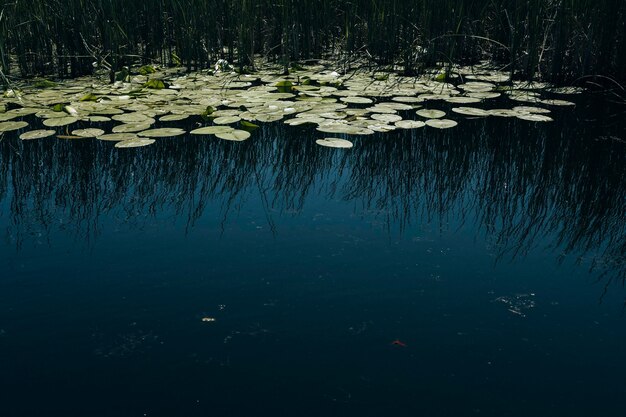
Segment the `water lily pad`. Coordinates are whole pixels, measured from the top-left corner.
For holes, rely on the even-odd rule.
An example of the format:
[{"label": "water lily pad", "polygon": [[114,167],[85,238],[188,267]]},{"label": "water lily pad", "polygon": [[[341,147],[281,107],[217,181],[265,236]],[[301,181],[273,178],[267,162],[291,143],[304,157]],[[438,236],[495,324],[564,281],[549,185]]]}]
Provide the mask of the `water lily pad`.
[{"label": "water lily pad", "polygon": [[500,117],[514,117],[519,116],[520,112],[510,109],[491,109],[488,111],[490,115]]},{"label": "water lily pad", "polygon": [[20,135],[20,139],[24,140],[28,140],[39,139],[48,137],[52,136],[57,133],[56,132],[55,130],[35,130],[23,133]]},{"label": "water lily pad", "polygon": [[421,109],[416,111],[416,114],[422,117],[430,119],[435,119],[444,117],[446,114],[444,111],[432,109]]},{"label": "water lily pad", "polygon": [[142,147],[150,145],[156,142],[155,141],[154,139],[136,138],[138,139],[133,139],[120,141],[114,145],[117,148],[131,148]]},{"label": "water lily pad", "polygon": [[241,119],[240,117],[236,116],[221,116],[223,117],[218,117],[213,120],[213,123],[219,125],[223,125],[235,123],[240,121]]},{"label": "water lily pad", "polygon": [[99,123],[108,122],[112,120],[108,117],[104,116],[89,116],[89,117],[84,120],[86,120],[93,123]]},{"label": "water lily pad", "polygon": [[229,132],[225,132],[217,133],[214,135],[219,138],[224,140],[235,141],[243,141],[249,138],[252,135],[248,132],[243,130],[233,130]]},{"label": "water lily pad", "polygon": [[139,138],[138,137],[135,133],[113,133],[109,134],[104,134],[97,137],[98,140],[109,141],[125,141],[135,139]]},{"label": "water lily pad", "polygon": [[539,107],[529,106],[515,106],[517,107],[513,107],[513,110],[523,113],[544,114],[552,113],[551,112],[551,110]]},{"label": "water lily pad", "polygon": [[86,138],[92,138],[103,135],[105,132],[104,130],[95,128],[90,128],[86,129],[82,129],[74,130],[72,131],[72,135],[78,136]]},{"label": "water lily pad", "polygon": [[114,120],[126,123],[146,123],[153,124],[155,120],[145,114],[137,112],[130,112],[132,113],[117,114],[110,117]]},{"label": "water lily pad", "polygon": [[569,101],[554,99],[543,99],[545,100],[541,100],[541,103],[549,105],[560,106],[573,106],[576,104],[574,103]]},{"label": "water lily pad", "polygon": [[191,131],[190,134],[195,135],[208,135],[220,133],[224,133],[231,132],[236,129],[228,126],[206,126],[208,127],[204,127],[196,129]]},{"label": "water lily pad", "polygon": [[28,124],[28,123],[24,121],[8,121],[4,122],[0,122],[0,132],[5,132],[17,130],[21,129],[29,125]]},{"label": "water lily pad", "polygon": [[453,112],[467,116],[480,117],[485,117],[490,115],[490,112],[486,110],[478,108],[470,107],[456,107],[451,109]]},{"label": "water lily pad", "polygon": [[171,114],[169,115],[161,116],[158,120],[162,122],[181,121],[186,119],[190,116],[186,114]]},{"label": "water lily pad", "polygon": [[396,130],[396,126],[395,125],[383,124],[372,124],[367,126],[367,128],[375,132],[387,133],[388,132]]},{"label": "water lily pad", "polygon": [[403,103],[421,103],[425,101],[423,98],[416,97],[410,96],[396,96],[398,97],[393,97],[392,100],[395,101]]},{"label": "water lily pad", "polygon": [[482,100],[481,99],[474,97],[458,96],[455,96],[447,98],[443,101],[445,101],[449,103],[460,104],[465,104],[478,103]]},{"label": "water lily pad", "polygon": [[371,129],[360,127],[348,125],[347,123],[333,123],[331,124],[323,124],[318,126],[316,130],[326,133],[337,133],[357,135],[367,135],[375,133]]},{"label": "water lily pad", "polygon": [[347,103],[354,104],[370,104],[374,101],[370,99],[365,97],[353,96],[349,96],[347,97],[342,97],[341,96],[340,101]]},{"label": "water lily pad", "polygon": [[541,122],[550,122],[554,120],[550,117],[543,114],[535,114],[529,113],[527,114],[518,114],[516,117],[520,119],[528,121]]},{"label": "water lily pad", "polygon": [[447,119],[430,119],[425,121],[425,124],[431,127],[439,129],[444,129],[451,128],[457,126],[458,123],[455,121]]},{"label": "water lily pad", "polygon": [[78,118],[70,116],[66,116],[62,117],[57,117],[46,119],[43,121],[43,125],[50,127],[57,127],[69,125],[74,123],[78,121]]},{"label": "water lily pad", "polygon": [[391,123],[396,122],[402,120],[402,117],[394,114],[383,114],[385,113],[379,114],[372,114],[371,118],[378,121],[382,121],[387,123]]},{"label": "water lily pad", "polygon": [[143,137],[148,137],[152,138],[157,137],[171,137],[183,135],[187,132],[183,129],[177,128],[157,128],[155,129],[151,129],[143,131],[137,133],[138,136]]},{"label": "water lily pad", "polygon": [[255,119],[260,122],[262,122],[269,123],[278,121],[282,119],[283,115],[282,114],[274,113],[267,113],[263,114],[259,114],[255,115]]},{"label": "water lily pad", "polygon": [[316,140],[316,144],[326,147],[337,148],[351,148],[353,147],[353,143],[347,140],[339,138],[323,138],[325,139],[320,139]]},{"label": "water lily pad", "polygon": [[149,129],[151,125],[150,124],[138,123],[127,123],[119,125],[113,127],[112,130],[113,133],[117,133],[138,132],[143,131]]},{"label": "water lily pad", "polygon": [[412,129],[421,128],[425,126],[426,125],[425,123],[421,121],[411,120],[401,120],[394,123],[396,127],[403,129]]}]

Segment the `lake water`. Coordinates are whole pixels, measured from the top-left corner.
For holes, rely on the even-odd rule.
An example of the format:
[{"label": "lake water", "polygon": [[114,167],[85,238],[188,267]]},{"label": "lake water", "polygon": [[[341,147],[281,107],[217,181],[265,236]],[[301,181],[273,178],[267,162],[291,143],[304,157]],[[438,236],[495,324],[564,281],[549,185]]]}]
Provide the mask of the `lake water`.
[{"label": "lake water", "polygon": [[429,128],[352,138],[354,149],[327,149],[314,144],[322,135],[311,129],[267,124],[242,143],[199,137],[160,139],[152,147],[116,150],[110,142],[49,139],[24,142],[8,134],[0,142],[0,417],[252,416],[626,416],[626,317],[624,312],[626,261],[626,148],[622,107],[580,96],[575,109],[555,109],[553,124],[498,118],[462,120],[457,128],[439,131]]}]

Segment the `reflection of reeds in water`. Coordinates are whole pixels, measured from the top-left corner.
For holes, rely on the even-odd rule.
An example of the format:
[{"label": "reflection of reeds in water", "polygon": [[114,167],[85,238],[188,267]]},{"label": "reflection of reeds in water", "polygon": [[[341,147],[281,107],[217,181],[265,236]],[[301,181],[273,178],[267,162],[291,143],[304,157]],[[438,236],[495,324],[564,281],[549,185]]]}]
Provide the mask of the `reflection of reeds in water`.
[{"label": "reflection of reeds in water", "polygon": [[277,124],[266,125],[245,142],[232,143],[209,138],[190,137],[160,140],[155,146],[123,152],[96,140],[75,141],[47,140],[23,142],[6,137],[0,144],[0,199],[11,202],[9,233],[20,244],[36,232],[50,238],[62,228],[74,232],[80,241],[96,239],[102,218],[113,215],[130,227],[142,228],[145,220],[170,209],[191,228],[209,206],[219,208],[227,224],[249,196],[259,197],[271,228],[280,234],[274,216],[301,211],[308,198],[339,198],[354,202],[355,211],[380,213],[393,234],[421,223],[474,220],[501,257],[523,256],[530,248],[549,244],[556,255],[571,254],[594,259],[591,267],[624,280],[626,274],[626,236],[623,212],[626,190],[623,179],[626,159],[622,142],[592,141],[598,125],[577,123],[575,129],[569,121],[538,125],[526,122],[488,119],[464,121],[459,128],[442,131],[427,128],[356,139],[356,147],[348,151],[321,148],[313,142],[319,135],[308,129],[290,128]]},{"label": "reflection of reeds in water", "polygon": [[438,62],[476,62],[478,58],[495,57],[506,65],[506,70],[517,70],[527,77],[536,73],[550,79],[570,81],[593,73],[622,79],[626,53],[626,3],[620,0],[593,1],[511,0],[478,1],[462,0],[355,0],[347,2],[342,0],[227,0],[158,0],[130,2],[126,0],[19,0],[0,3],[0,65],[6,74],[10,68],[9,61],[13,56],[23,75],[57,74],[62,76],[84,74],[92,71],[92,63],[111,65],[116,70],[132,62],[172,64],[181,64],[189,68],[207,68],[219,58],[239,59],[241,66],[248,63],[253,52],[287,61],[312,57],[319,58],[324,52],[361,53],[379,64],[402,63],[409,71]]}]

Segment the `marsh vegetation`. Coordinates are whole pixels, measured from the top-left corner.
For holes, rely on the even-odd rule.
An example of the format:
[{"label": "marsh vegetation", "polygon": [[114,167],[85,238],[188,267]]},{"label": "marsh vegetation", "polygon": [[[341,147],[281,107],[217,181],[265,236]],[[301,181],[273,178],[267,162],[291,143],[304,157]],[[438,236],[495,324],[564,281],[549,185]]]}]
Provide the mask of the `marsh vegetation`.
[{"label": "marsh vegetation", "polygon": [[452,63],[471,64],[489,58],[507,72],[524,79],[539,78],[556,82],[568,82],[595,75],[623,81],[626,64],[626,4],[619,0],[588,1],[580,0],[507,0],[485,1],[455,0],[386,1],[356,0],[347,2],[338,0],[258,0],[158,0],[142,2],[130,2],[123,0],[13,0],[1,2],[0,10],[0,61],[4,75],[13,72],[26,76],[55,75],[61,77],[84,75],[104,67],[116,71],[132,64],[180,65],[188,69],[211,68],[218,59],[226,59],[243,71],[254,70],[254,57],[258,55],[283,64],[285,69],[309,58],[331,57],[349,67],[358,57],[373,66],[397,66],[409,74],[422,73],[426,68],[441,67]]}]

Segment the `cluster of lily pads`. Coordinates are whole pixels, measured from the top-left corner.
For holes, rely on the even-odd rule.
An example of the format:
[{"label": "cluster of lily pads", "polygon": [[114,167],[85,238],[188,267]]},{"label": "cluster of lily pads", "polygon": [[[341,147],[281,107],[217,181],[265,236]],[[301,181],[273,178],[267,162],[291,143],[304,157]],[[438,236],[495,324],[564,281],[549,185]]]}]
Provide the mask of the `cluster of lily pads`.
[{"label": "cluster of lily pads", "polygon": [[[435,80],[432,76],[406,77],[391,73],[376,76],[358,72],[339,74],[325,65],[312,65],[284,77],[268,69],[249,75],[223,72],[209,73],[181,73],[177,70],[166,70],[156,74],[140,75],[112,84],[93,78],[80,78],[43,89],[25,85],[5,91],[0,101],[0,132],[23,130],[32,125],[24,119],[34,114],[41,122],[42,128],[22,132],[19,137],[24,141],[55,136],[64,139],[96,138],[105,141],[115,141],[118,148],[138,147],[153,144],[157,138],[190,135],[212,135],[223,140],[240,141],[248,139],[259,123],[273,123],[281,121],[289,126],[314,125],[319,132],[331,134],[365,135],[402,129],[417,129],[425,127],[445,129],[457,126],[458,122],[438,107],[437,103],[452,103],[451,113],[464,118],[513,117],[532,122],[551,122],[549,106],[572,106],[572,101],[545,98],[543,93],[572,94],[582,92],[578,87],[555,88],[542,83],[510,82],[507,74],[484,67],[459,68],[459,83],[453,84]],[[509,108],[492,108],[470,107],[505,95],[514,104]],[[331,137],[317,140],[318,145],[344,148],[353,146],[349,140]],[[198,127],[188,132],[180,127],[167,127],[171,123],[179,124],[193,116]],[[113,125],[108,132],[102,127]]]}]

